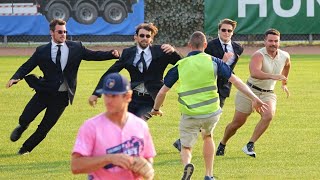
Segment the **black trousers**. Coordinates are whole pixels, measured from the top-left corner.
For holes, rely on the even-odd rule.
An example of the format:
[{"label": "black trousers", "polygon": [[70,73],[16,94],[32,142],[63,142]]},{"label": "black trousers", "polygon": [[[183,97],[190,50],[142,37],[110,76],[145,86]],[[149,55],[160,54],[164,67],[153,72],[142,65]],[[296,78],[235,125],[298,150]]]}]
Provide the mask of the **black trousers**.
[{"label": "black trousers", "polygon": [[220,107],[223,108],[223,107],[225,103],[226,97],[220,96],[219,94]]},{"label": "black trousers", "polygon": [[144,120],[144,115],[152,110],[154,103],[154,101],[150,95],[147,95],[139,94],[135,91],[133,91],[132,101],[130,102],[128,107],[128,111],[134,114],[139,117],[143,118]]},{"label": "black trousers", "polygon": [[31,99],[26,106],[19,119],[19,124],[23,127],[27,128],[31,122],[35,119],[37,115],[45,109],[46,109],[44,116],[41,121],[36,130],[23,144],[22,149],[30,152],[45,138],[47,134],[50,130],[56,123],[68,105],[68,96],[67,92],[45,93],[41,92],[37,92]]}]

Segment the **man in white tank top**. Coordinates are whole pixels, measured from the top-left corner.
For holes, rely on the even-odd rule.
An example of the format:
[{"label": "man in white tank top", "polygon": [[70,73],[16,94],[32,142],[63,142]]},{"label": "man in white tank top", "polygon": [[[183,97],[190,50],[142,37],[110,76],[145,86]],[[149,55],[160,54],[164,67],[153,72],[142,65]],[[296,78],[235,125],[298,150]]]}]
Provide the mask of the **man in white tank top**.
[{"label": "man in white tank top", "polygon": [[[250,72],[250,76],[248,79],[247,84],[258,97],[269,106],[267,110],[258,112],[262,117],[256,126],[250,140],[243,148],[243,152],[252,157],[256,157],[256,153],[254,151],[254,144],[265,131],[268,127],[275,114],[276,108],[276,96],[273,91],[277,81],[281,81],[283,90],[289,98],[289,91],[287,87],[287,83],[290,66],[290,55],[286,52],[279,49],[280,43],[280,32],[274,29],[270,29],[265,32],[264,47],[255,52],[252,56],[249,66]],[[223,151],[223,153],[219,153],[224,155],[225,147],[227,142],[246,121],[247,119],[254,110],[252,107],[251,100],[242,93],[238,91],[235,100],[235,113],[232,122],[228,124],[225,130],[224,136],[219,145],[216,151]]]}]

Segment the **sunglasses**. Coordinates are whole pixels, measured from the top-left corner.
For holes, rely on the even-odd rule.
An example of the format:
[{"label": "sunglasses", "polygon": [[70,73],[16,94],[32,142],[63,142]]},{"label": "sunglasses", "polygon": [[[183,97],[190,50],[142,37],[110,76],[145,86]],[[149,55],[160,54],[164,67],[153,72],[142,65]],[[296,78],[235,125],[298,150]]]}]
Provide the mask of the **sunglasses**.
[{"label": "sunglasses", "polygon": [[67,34],[68,32],[64,30],[59,30],[55,31],[59,33],[57,34]]},{"label": "sunglasses", "polygon": [[146,37],[147,38],[151,38],[151,35],[147,34],[139,34],[139,37],[142,38]]},{"label": "sunglasses", "polygon": [[227,32],[230,33],[234,30],[228,29],[221,29],[222,33],[223,32],[229,31]]}]

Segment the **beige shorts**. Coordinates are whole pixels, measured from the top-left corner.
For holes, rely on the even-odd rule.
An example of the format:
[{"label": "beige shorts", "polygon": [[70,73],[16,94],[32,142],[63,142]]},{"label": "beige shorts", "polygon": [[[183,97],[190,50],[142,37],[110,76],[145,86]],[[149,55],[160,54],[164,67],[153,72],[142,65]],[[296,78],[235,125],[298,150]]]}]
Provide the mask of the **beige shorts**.
[{"label": "beige shorts", "polygon": [[[252,101],[246,95],[239,91],[236,93],[235,102],[235,109],[240,112],[249,114],[253,112],[252,103]],[[273,105],[274,103],[274,108],[276,105],[277,98],[276,94],[269,92],[262,92],[252,88],[250,88],[253,92],[255,94],[264,102],[272,102]]]},{"label": "beige shorts", "polygon": [[180,138],[181,144],[185,147],[193,147],[196,142],[198,138],[198,134],[200,133],[200,129],[205,135],[211,135],[216,125],[219,120],[221,114],[217,114],[219,115],[212,116],[208,118],[187,118],[184,116],[181,117],[179,128],[180,130]]}]

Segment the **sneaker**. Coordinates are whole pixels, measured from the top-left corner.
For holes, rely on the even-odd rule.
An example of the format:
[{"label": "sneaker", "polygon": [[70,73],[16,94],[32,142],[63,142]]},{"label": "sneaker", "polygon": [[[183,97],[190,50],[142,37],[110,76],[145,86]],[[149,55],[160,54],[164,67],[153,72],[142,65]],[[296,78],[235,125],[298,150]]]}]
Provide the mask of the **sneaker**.
[{"label": "sneaker", "polygon": [[206,176],[205,175],[204,180],[214,180],[214,177]]},{"label": "sneaker", "polygon": [[177,139],[173,144],[174,147],[180,152],[181,152],[181,143],[180,139]]},{"label": "sneaker", "polygon": [[19,155],[26,155],[30,153],[29,151],[23,149],[23,148],[19,148],[21,149],[16,153]]},{"label": "sneaker", "polygon": [[205,175],[204,180],[215,180],[215,176],[210,176],[212,177],[208,176],[206,176]]},{"label": "sneaker", "polygon": [[220,142],[216,152],[216,156],[224,156],[225,152],[225,146],[227,146],[220,143],[222,142]]},{"label": "sneaker", "polygon": [[11,134],[10,139],[13,143],[14,142],[18,140],[18,138],[19,140],[22,134],[26,129],[27,128],[25,128],[20,125],[18,125],[13,131]]},{"label": "sneaker", "polygon": [[194,165],[190,163],[186,165],[184,169],[184,173],[182,179],[183,180],[190,180],[194,170]]},{"label": "sneaker", "polygon": [[254,144],[253,143],[249,143],[242,148],[242,149],[244,153],[250,156],[255,158],[256,157],[256,153],[254,151]]}]

